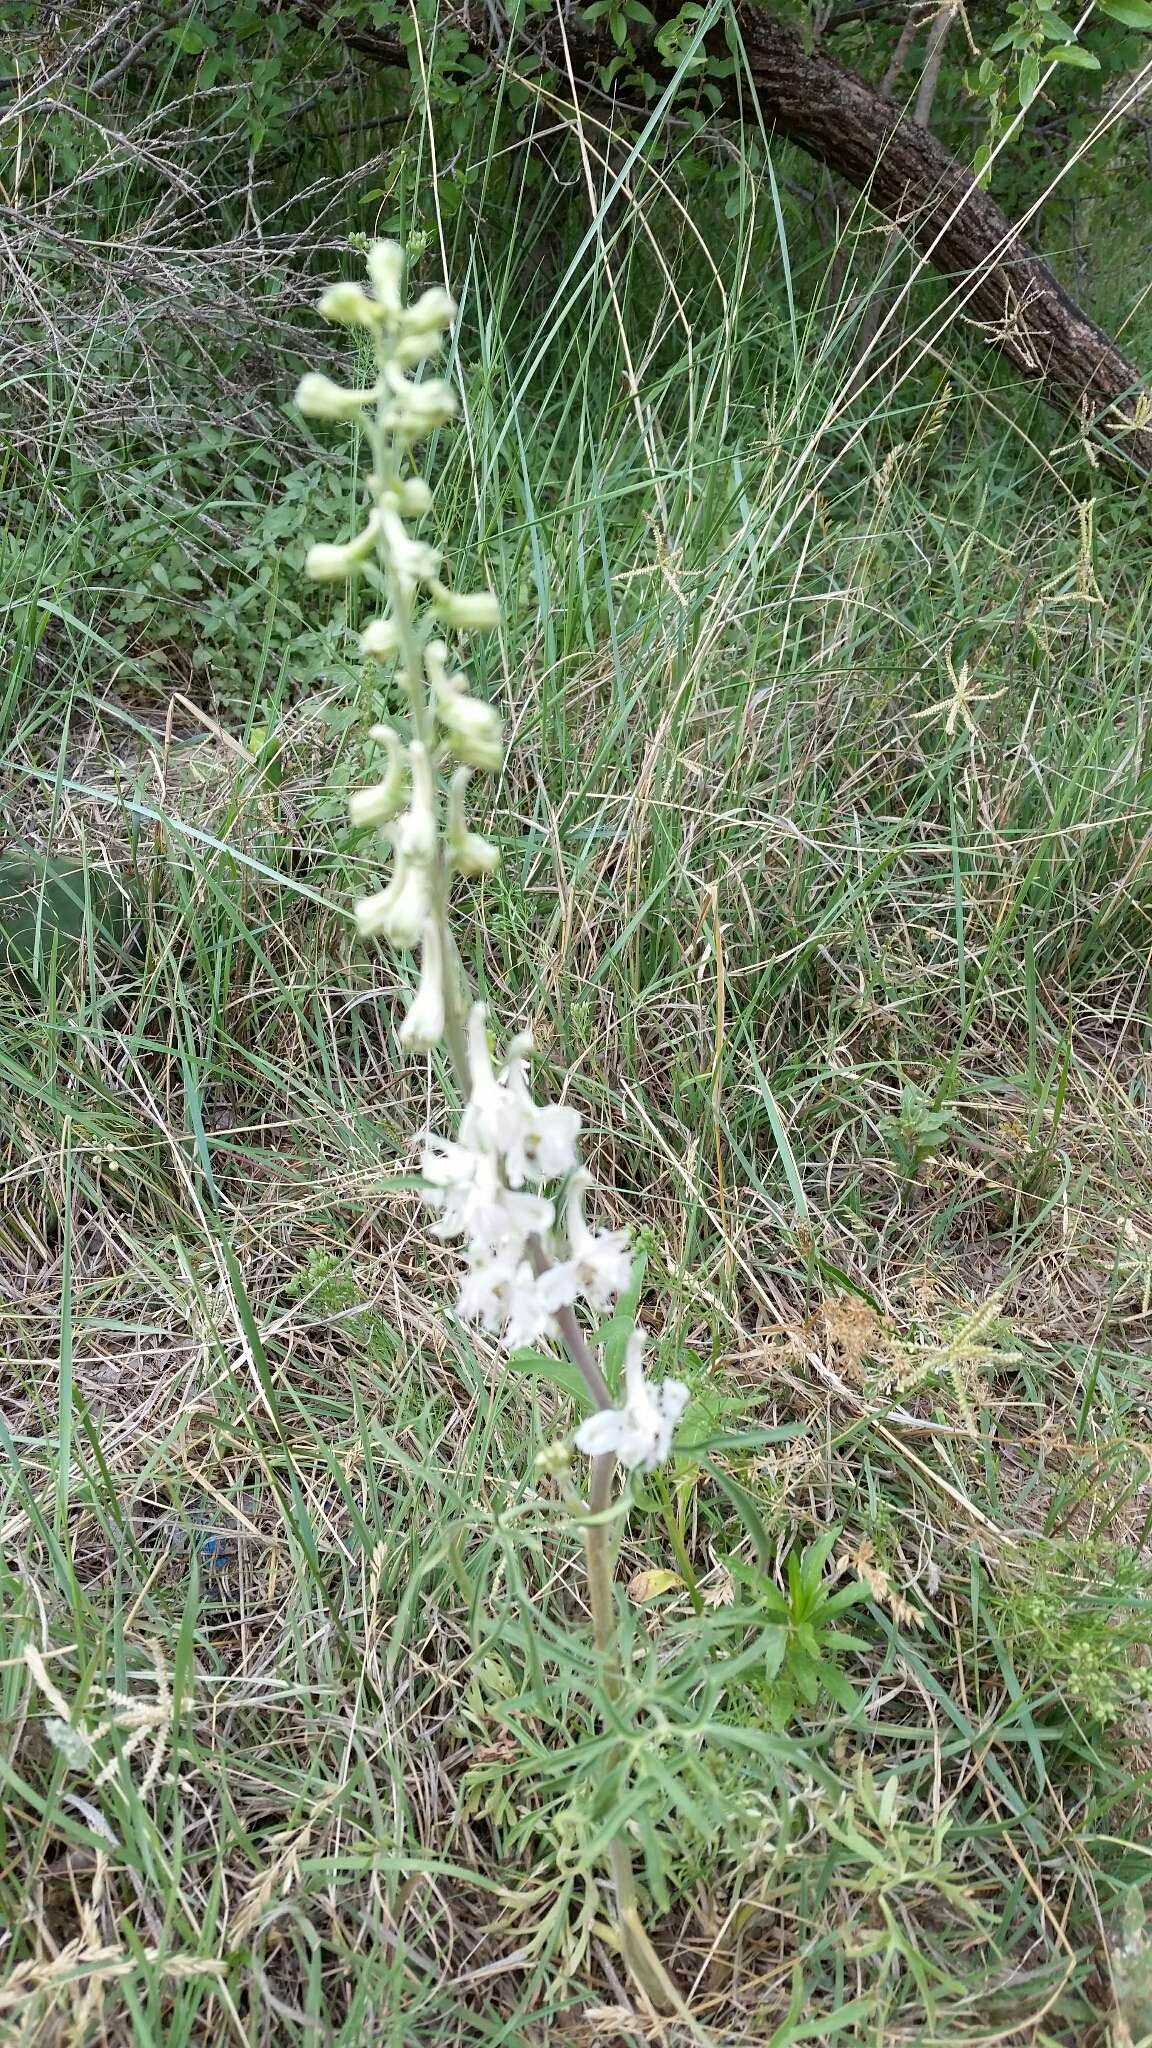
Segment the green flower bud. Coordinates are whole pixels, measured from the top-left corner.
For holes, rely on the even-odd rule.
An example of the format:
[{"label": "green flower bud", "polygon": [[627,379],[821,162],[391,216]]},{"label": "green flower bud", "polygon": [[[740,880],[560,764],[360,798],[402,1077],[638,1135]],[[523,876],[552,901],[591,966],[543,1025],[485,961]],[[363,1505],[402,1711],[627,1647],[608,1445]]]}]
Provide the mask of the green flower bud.
[{"label": "green flower bud", "polygon": [[469,593],[453,593],[437,585],[433,594],[435,610],[447,625],[462,631],[480,631],[497,629],[502,621],[501,607],[495,593],[485,590]]},{"label": "green flower bud", "polygon": [[327,289],[319,300],[317,309],[322,317],[337,325],[371,327],[378,318],[377,308],[368,294],[359,284],[347,281],[337,283]]},{"label": "green flower bud", "polygon": [[309,373],[301,378],[295,393],[295,402],[298,409],[305,417],[323,420],[346,420],[356,418],[365,406],[371,403],[378,394],[371,388],[353,390],[342,387],[326,376],[316,373]]}]

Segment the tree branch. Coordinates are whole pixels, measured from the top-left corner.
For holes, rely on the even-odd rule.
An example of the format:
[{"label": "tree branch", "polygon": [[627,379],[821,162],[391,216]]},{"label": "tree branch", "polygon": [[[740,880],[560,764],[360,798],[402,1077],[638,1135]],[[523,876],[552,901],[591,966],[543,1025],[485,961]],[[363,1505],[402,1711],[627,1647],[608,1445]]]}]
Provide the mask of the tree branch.
[{"label": "tree branch", "polygon": [[[760,5],[736,4],[732,17],[743,38],[746,66],[731,66],[722,80],[726,113],[749,115],[748,85],[762,121],[860,191],[952,285],[956,313],[974,323],[1027,380],[1037,383],[1050,404],[1102,438],[1122,466],[1152,474],[1152,412],[1145,375],[1070,296],[1008,215],[926,128],[900,113],[877,89],[817,48],[809,48],[800,30]],[[555,13],[531,15],[533,44],[584,92],[603,101],[599,80],[614,51],[602,33],[563,0]],[[353,30],[319,0],[298,0],[292,11],[314,27],[327,29],[363,55],[383,63],[408,64],[398,33],[387,28]],[[480,1],[448,17],[467,29],[473,50],[496,65],[514,61],[511,33],[495,5]],[[653,37],[678,12],[678,0],[653,0],[656,29],[637,35],[638,54],[656,75],[666,69]],[[710,54],[729,60],[731,53],[723,25],[706,38]]]}]

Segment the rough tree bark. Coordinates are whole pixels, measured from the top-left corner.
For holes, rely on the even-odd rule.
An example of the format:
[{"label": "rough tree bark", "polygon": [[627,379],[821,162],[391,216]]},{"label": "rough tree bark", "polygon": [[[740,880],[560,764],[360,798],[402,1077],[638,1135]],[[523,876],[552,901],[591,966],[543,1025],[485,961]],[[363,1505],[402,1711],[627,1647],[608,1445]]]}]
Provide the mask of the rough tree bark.
[{"label": "rough tree bark", "polygon": [[[732,12],[746,55],[726,79],[726,111],[751,113],[750,92],[767,129],[785,136],[862,193],[901,230],[925,259],[950,279],[958,314],[975,323],[1025,378],[1039,384],[1048,402],[1100,438],[1126,468],[1152,474],[1152,404],[1145,375],[1069,295],[1007,214],[925,127],[902,115],[881,92],[806,41],[796,27],[759,5],[735,4]],[[610,50],[578,10],[562,0],[553,13],[528,16],[532,44],[603,113],[608,103],[597,84]],[[407,52],[388,30],[360,29],[346,17],[329,16],[322,0],[296,0],[295,13],[379,62],[407,64]],[[468,28],[473,48],[495,65],[515,61],[515,45],[493,0],[445,12],[445,19]],[[649,0],[658,27],[678,13],[679,0]],[[731,55],[722,26],[708,40],[717,56]],[[642,53],[656,76],[666,68],[654,48]]]}]

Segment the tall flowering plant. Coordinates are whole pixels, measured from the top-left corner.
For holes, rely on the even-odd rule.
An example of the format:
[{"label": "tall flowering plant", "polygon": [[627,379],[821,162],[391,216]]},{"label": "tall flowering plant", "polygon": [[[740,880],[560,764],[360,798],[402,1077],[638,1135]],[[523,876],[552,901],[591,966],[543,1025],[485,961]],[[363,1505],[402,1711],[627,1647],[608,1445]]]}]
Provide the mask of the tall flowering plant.
[{"label": "tall flowering plant", "polygon": [[[456,310],[446,291],[432,287],[409,303],[404,288],[404,253],[396,242],[377,241],[367,251],[368,285],[337,283],[319,300],[320,315],[367,338],[376,369],[370,383],[351,389],[315,372],[302,377],[295,400],[306,417],[358,424],[370,450],[366,522],[349,541],[318,541],[307,553],[305,573],[317,582],[363,581],[377,608],[359,637],[362,657],[394,680],[406,727],[373,725],[369,737],[380,750],[380,779],[350,797],[351,822],[377,831],[391,866],[383,885],[354,906],[360,935],[419,955],[418,986],[397,1032],[403,1049],[419,1055],[444,1044],[454,1068],[463,1106],[453,1135],[429,1135],[422,1157],[423,1196],[434,1213],[433,1234],[460,1246],[457,1316],[484,1329],[507,1351],[548,1341],[565,1347],[584,1379],[594,1410],[576,1429],[573,1445],[591,1459],[587,1506],[581,1515],[594,1631],[609,1696],[619,1703],[625,1687],[618,1646],[611,1509],[616,1469],[649,1471],[666,1459],[689,1391],[675,1378],[654,1383],[644,1373],[645,1332],[637,1326],[628,1341],[621,1401],[614,1401],[581,1319],[581,1311],[604,1315],[631,1284],[632,1259],[627,1232],[599,1229],[588,1218],[596,1186],[580,1154],[581,1117],[570,1105],[536,1102],[529,1082],[530,1035],[496,1030],[505,1048],[495,1055],[486,1006],[470,998],[451,928],[450,903],[455,881],[492,873],[499,850],[467,822],[467,791],[473,773],[499,771],[504,759],[503,726],[495,709],[472,693],[459,641],[500,625],[499,601],[490,590],[459,592],[445,584],[442,551],[412,531],[432,513],[432,489],[414,465],[420,443],[457,413],[455,392],[433,369]],[[622,1951],[641,1989],[664,2009],[680,2003],[640,1921],[629,1850],[619,1838],[611,1852]]]}]

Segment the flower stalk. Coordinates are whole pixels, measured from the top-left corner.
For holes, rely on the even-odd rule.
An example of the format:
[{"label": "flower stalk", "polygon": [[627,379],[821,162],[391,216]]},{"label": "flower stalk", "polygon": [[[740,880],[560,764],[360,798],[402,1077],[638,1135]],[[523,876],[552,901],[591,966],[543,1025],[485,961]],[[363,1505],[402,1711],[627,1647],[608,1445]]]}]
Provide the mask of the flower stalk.
[{"label": "flower stalk", "polygon": [[[367,249],[368,288],[348,281],[328,288],[318,305],[325,319],[359,331],[370,343],[375,375],[368,386],[348,389],[315,372],[301,379],[295,400],[310,419],[358,424],[368,440],[370,508],[363,529],[347,542],[318,541],[307,553],[305,572],[316,581],[362,580],[381,607],[360,634],[360,654],[406,701],[408,738],[389,723],[372,725],[368,737],[384,754],[378,779],[349,799],[352,827],[377,833],[392,857],[389,880],[355,905],[358,934],[420,955],[417,987],[397,1034],[402,1048],[415,1054],[446,1048],[463,1106],[454,1137],[428,1136],[422,1153],[423,1196],[435,1215],[432,1233],[462,1249],[456,1313],[483,1328],[507,1351],[548,1342],[563,1346],[581,1374],[594,1408],[573,1437],[591,1461],[587,1514],[581,1517],[593,1631],[607,1697],[618,1707],[627,1700],[615,1595],[614,1482],[617,1469],[648,1471],[666,1459],[689,1392],[678,1380],[650,1383],[644,1372],[645,1334],[638,1327],[628,1342],[623,1401],[616,1405],[580,1319],[580,1309],[602,1317],[629,1288],[633,1261],[626,1232],[596,1229],[585,1214],[595,1183],[580,1159],[580,1113],[563,1103],[537,1103],[529,1087],[530,1036],[513,1035],[500,1058],[492,1053],[485,1004],[471,1000],[449,922],[454,881],[489,876],[499,863],[498,847],[468,824],[466,802],[472,774],[499,771],[504,759],[503,726],[494,707],[475,696],[451,638],[499,627],[500,607],[492,591],[456,592],[443,581],[443,553],[410,530],[432,511],[432,488],[411,466],[418,444],[456,415],[456,396],[443,377],[422,373],[439,355],[456,308],[438,286],[407,303],[400,245],[380,241]],[[684,2009],[642,1925],[629,1846],[620,1835],[610,1853],[622,1955],[639,1989],[661,2011]]]}]

